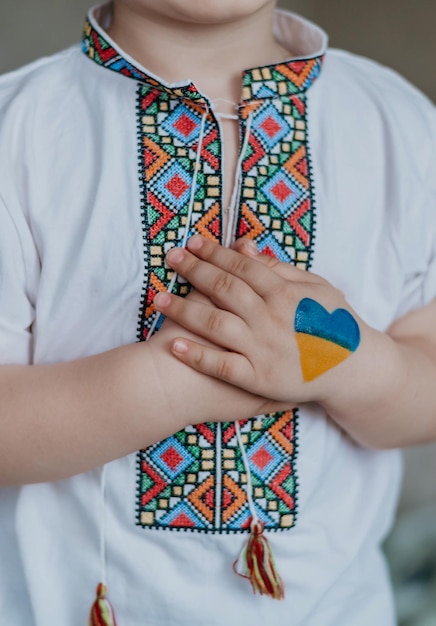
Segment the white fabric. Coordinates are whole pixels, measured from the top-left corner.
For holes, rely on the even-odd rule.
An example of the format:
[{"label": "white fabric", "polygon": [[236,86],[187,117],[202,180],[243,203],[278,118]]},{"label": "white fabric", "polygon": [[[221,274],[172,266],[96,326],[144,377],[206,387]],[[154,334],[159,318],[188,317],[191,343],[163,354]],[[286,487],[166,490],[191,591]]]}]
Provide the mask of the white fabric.
[{"label": "white fabric", "polygon": [[[143,275],[143,259],[135,111],[135,81],[95,65],[75,47],[0,78],[0,354],[3,363],[52,363],[92,354],[135,341]],[[148,530],[135,525],[135,455],[108,464],[106,491],[108,583],[119,626],[369,626],[393,626],[394,620],[388,577],[378,548],[392,521],[400,482],[400,462],[398,453],[367,451],[354,444],[315,407],[301,412],[299,438],[299,514],[295,529],[270,535],[270,542],[288,593],[283,603],[252,595],[249,584],[232,573],[231,566],[246,538],[236,535],[202,534]],[[431,103],[391,71],[351,54],[330,50],[320,77],[309,92],[309,132],[316,193],[317,221],[313,269],[344,291],[353,308],[372,326],[385,330],[398,315],[425,303],[436,295],[436,219],[434,113]],[[100,473],[99,469],[62,482],[0,490],[0,612],[2,623],[18,626],[84,626],[99,577]]]}]

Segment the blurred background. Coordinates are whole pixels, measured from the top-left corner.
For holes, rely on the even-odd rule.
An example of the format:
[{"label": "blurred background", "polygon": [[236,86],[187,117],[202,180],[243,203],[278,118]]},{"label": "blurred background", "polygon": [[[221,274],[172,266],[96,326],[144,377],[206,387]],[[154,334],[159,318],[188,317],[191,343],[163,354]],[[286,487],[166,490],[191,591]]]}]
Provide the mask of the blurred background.
[{"label": "blurred background", "polygon": [[[436,62],[436,1],[430,0],[281,0],[280,5],[303,15],[324,27],[329,34],[331,45],[370,57],[397,70],[436,101],[436,74],[433,67]],[[387,552],[395,585],[399,622],[403,626],[436,626],[436,446],[426,446],[405,451],[405,470],[404,485],[396,525],[386,545]],[[52,53],[79,40],[86,10],[92,3],[88,0],[0,0],[0,73],[11,70],[40,56]]]}]

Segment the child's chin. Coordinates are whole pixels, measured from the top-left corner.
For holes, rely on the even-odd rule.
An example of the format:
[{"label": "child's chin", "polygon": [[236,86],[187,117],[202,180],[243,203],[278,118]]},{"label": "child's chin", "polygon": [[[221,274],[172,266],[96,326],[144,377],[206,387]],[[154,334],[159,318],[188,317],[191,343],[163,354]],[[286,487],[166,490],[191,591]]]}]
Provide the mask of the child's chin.
[{"label": "child's chin", "polygon": [[[247,17],[256,12],[264,6],[274,4],[274,0],[169,0],[160,0],[159,5],[159,11],[168,16],[176,17],[184,21],[199,24],[214,24],[230,22],[242,18]],[[154,10],[158,10],[155,5]]]}]

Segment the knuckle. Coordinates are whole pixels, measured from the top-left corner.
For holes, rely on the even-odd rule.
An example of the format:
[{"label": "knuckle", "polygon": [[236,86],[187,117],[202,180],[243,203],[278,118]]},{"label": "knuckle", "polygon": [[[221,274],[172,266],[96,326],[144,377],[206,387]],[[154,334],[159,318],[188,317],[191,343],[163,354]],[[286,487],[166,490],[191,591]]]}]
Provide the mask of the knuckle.
[{"label": "knuckle", "polygon": [[204,365],[204,352],[200,347],[196,352],[195,350],[195,354],[193,357],[193,362],[196,368],[200,369],[201,371]]},{"label": "knuckle", "polygon": [[246,259],[243,256],[239,256],[232,260],[232,261],[229,268],[229,272],[232,274],[238,275],[246,273],[247,263]]},{"label": "knuckle", "polygon": [[220,273],[213,283],[212,288],[214,292],[220,292],[225,294],[231,290],[234,283],[233,277],[227,273],[221,271]]},{"label": "knuckle", "polygon": [[218,359],[217,366],[217,377],[223,380],[227,380],[231,379],[232,369],[225,357],[222,357]]},{"label": "knuckle", "polygon": [[222,328],[223,320],[220,311],[216,310],[212,310],[208,316],[207,321],[207,327],[209,331],[215,334],[219,332]]},{"label": "knuckle", "polygon": [[291,282],[285,281],[279,281],[281,282],[274,283],[271,287],[270,292],[270,296],[279,298],[283,300],[295,300],[295,290]]},{"label": "knuckle", "polygon": [[191,257],[185,261],[184,273],[188,275],[193,275],[196,271],[199,265],[200,261],[195,257]]}]

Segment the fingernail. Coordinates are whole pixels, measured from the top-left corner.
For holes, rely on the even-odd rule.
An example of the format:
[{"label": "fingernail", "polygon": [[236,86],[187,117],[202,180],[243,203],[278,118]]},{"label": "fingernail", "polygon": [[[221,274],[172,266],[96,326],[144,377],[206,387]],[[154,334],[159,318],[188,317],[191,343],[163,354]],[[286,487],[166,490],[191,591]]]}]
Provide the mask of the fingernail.
[{"label": "fingernail", "polygon": [[203,245],[203,238],[199,235],[193,235],[195,236],[191,237],[188,243],[188,246],[190,250],[198,251]]},{"label": "fingernail", "polygon": [[188,349],[188,347],[187,343],[181,340],[176,340],[173,345],[173,351],[182,354],[186,353]]},{"label": "fingernail", "polygon": [[171,298],[169,294],[165,292],[161,293],[159,293],[155,296],[154,300],[154,304],[159,308],[163,308],[168,307],[171,301]]},{"label": "fingernail", "polygon": [[178,263],[182,261],[183,259],[184,253],[182,249],[180,248],[174,247],[167,253],[166,257],[167,261],[171,264],[174,263]]}]

